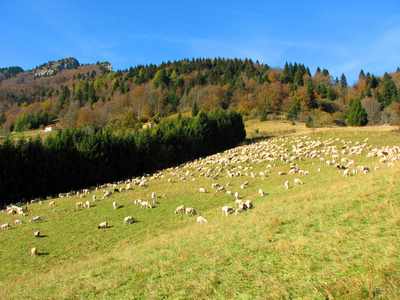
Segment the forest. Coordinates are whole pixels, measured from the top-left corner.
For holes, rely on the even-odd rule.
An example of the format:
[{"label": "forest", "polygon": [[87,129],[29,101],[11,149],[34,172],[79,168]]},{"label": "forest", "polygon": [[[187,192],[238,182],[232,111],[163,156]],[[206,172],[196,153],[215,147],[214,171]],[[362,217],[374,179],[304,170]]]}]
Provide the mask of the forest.
[{"label": "forest", "polygon": [[234,147],[244,140],[246,136],[242,115],[234,110],[224,110],[220,109],[209,112],[200,109],[196,117],[184,117],[180,115],[175,119],[161,121],[156,127],[133,131],[121,130],[115,133],[109,128],[105,129],[87,125],[81,128],[59,130],[55,136],[49,136],[43,141],[39,136],[27,139],[23,137],[16,139],[7,136],[0,145],[0,205],[40,197],[54,196],[61,192],[76,190],[119,180],[123,180],[161,169],[176,165]]},{"label": "forest", "polygon": [[[400,123],[399,100],[400,70],[379,76],[360,70],[358,81],[353,86],[349,86],[345,75],[333,78],[327,69],[318,67],[313,73],[306,65],[299,63],[286,63],[283,68],[269,66],[250,59],[227,59],[218,57],[213,59],[201,58],[163,63],[159,65],[140,65],[124,70],[113,71],[109,62],[81,65],[74,59],[66,59],[72,67],[60,70],[60,63],[52,62],[40,66],[33,70],[23,72],[15,67],[1,69],[3,74],[14,74],[2,80],[0,87],[0,125],[3,133],[41,128],[52,123],[57,123],[59,128],[71,129],[88,125],[115,130],[140,128],[143,122],[152,121],[158,122],[163,118],[172,114],[189,112],[195,107],[209,111],[216,109],[236,109],[247,119],[262,119],[285,118],[294,122],[305,122],[311,115],[314,126],[356,126]],[[45,69],[52,66],[58,66],[53,73]]]}]

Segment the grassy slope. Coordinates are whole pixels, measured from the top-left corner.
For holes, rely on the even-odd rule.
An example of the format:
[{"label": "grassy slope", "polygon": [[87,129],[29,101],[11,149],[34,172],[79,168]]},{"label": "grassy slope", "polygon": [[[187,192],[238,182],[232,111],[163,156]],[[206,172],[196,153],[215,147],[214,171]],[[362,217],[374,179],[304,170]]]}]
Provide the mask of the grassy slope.
[{"label": "grassy slope", "polygon": [[[179,181],[173,176],[173,184],[163,180],[149,181],[149,187],[115,195],[110,199],[96,201],[90,209],[75,211],[76,197],[55,199],[57,213],[51,214],[52,208],[37,204],[29,205],[29,216],[25,217],[26,224],[0,232],[0,298],[15,299],[26,298],[35,299],[164,298],[239,298],[243,299],[266,298],[297,298],[324,299],[328,297],[350,299],[372,298],[385,299],[400,298],[400,264],[399,230],[400,220],[400,184],[397,179],[399,165],[389,169],[376,158],[366,158],[365,151],[362,157],[354,157],[357,165],[382,166],[381,170],[344,179],[343,172],[315,160],[298,161],[299,167],[310,172],[310,176],[292,175],[278,177],[278,171],[288,171],[288,166],[278,161],[266,178],[246,176],[228,179],[223,172],[217,181],[199,176],[199,171],[193,170],[195,181]],[[322,140],[339,137],[354,141],[363,141],[368,135],[373,146],[400,145],[400,135],[381,128],[376,132],[370,127],[367,134],[356,128],[327,133],[317,132]],[[212,191],[211,184],[215,182],[222,184],[232,183],[231,191],[238,191],[244,200],[251,199],[256,207],[244,215],[221,216],[221,206],[234,204],[234,197]],[[206,225],[196,226],[196,218],[172,214],[176,207],[183,204],[194,209],[209,221]],[[132,202],[136,199],[149,200],[152,190],[159,196],[166,193],[166,199],[159,197],[153,210],[141,210]],[[123,226],[122,221],[129,214],[140,221],[134,224]],[[266,164],[251,164],[252,172],[266,171]],[[6,216],[3,212],[0,216],[1,224],[14,221],[17,216]],[[44,221],[36,224],[28,224],[28,219],[37,215],[43,216]],[[105,220],[113,227],[99,231],[96,225]],[[29,255],[30,247],[37,247],[40,255],[33,260]],[[293,186],[293,178],[300,178],[306,183],[302,186]],[[251,183],[249,188],[241,191],[240,186],[246,179]],[[289,179],[293,187],[287,191],[282,184]],[[200,195],[197,191],[199,187],[206,187],[209,193]],[[257,195],[259,187],[268,193],[264,198]],[[35,238],[32,233],[38,229],[45,237]],[[117,201],[120,208],[113,211],[112,201]],[[255,124],[262,130],[268,123]],[[304,134],[306,129],[299,127],[296,131]],[[100,199],[102,191],[93,193]],[[277,127],[285,130],[285,123]]]}]

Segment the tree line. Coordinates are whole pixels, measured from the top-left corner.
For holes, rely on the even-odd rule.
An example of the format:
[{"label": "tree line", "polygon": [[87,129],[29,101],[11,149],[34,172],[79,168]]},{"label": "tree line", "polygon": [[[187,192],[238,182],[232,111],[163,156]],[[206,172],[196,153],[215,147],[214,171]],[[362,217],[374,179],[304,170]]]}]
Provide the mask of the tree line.
[{"label": "tree line", "polygon": [[86,127],[69,130],[61,130],[55,135],[42,140],[39,136],[27,139],[22,137],[17,140],[6,137],[0,146],[0,203],[4,205],[17,201],[57,194],[62,192],[80,189],[105,183],[129,178],[172,166],[200,157],[209,155],[235,146],[244,140],[246,134],[242,117],[239,112],[232,110],[225,111],[221,109],[208,112],[201,110],[196,117],[184,117],[180,115],[177,119],[163,121],[153,128],[146,128],[139,131],[130,131],[122,130],[117,132],[97,127]]}]

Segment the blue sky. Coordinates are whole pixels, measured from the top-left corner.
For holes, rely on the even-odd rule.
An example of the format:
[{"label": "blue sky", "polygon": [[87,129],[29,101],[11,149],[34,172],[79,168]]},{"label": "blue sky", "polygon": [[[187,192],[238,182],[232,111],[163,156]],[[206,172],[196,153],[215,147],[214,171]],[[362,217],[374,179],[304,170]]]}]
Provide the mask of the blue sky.
[{"label": "blue sky", "polygon": [[123,70],[142,64],[157,64],[168,61],[196,58],[250,58],[273,67],[284,67],[285,62],[302,63],[314,74],[317,67],[326,68],[334,78],[345,74],[350,85],[357,81],[360,70],[381,76],[386,72],[394,72],[400,65],[400,1],[334,1],[207,1],[108,1],[104,0],[90,1],[38,1],[0,0],[0,67],[19,66],[27,70],[46,62],[74,56],[81,64],[109,61],[115,70]]}]

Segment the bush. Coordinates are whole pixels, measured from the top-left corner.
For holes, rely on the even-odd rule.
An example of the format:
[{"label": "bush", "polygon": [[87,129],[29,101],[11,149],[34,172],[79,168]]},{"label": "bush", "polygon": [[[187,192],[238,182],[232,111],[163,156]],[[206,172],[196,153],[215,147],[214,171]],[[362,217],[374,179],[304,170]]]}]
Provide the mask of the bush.
[{"label": "bush", "polygon": [[309,115],[307,120],[306,123],[306,127],[311,128],[315,127],[314,126],[314,122],[312,117],[310,116],[312,115]]}]

